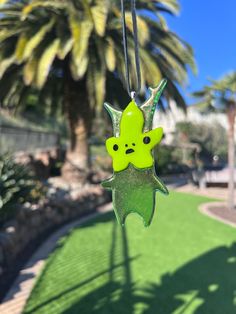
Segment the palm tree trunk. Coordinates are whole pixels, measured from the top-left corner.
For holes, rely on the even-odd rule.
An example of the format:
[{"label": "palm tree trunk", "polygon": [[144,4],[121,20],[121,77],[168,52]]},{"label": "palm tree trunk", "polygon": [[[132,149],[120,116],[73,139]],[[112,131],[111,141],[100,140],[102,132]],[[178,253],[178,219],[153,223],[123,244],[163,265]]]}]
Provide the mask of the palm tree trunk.
[{"label": "palm tree trunk", "polygon": [[64,93],[64,106],[68,121],[70,132],[70,146],[66,154],[66,160],[62,168],[62,177],[67,181],[71,183],[86,183],[90,170],[89,147],[88,141],[90,134],[93,114],[88,101],[87,96],[86,83],[85,79],[78,81],[74,81],[68,68],[65,74]]},{"label": "palm tree trunk", "polygon": [[229,209],[233,210],[234,208],[234,189],[235,185],[234,180],[234,176],[235,156],[235,126],[234,128],[235,121],[236,109],[234,105],[233,105],[231,106],[230,106],[227,112],[228,124],[228,162],[229,172],[228,193],[228,205]]}]

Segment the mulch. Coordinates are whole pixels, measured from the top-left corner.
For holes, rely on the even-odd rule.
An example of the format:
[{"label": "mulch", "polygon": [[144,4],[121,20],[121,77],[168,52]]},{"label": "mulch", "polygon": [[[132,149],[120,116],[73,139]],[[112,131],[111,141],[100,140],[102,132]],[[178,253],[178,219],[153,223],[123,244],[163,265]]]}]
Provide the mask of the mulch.
[{"label": "mulch", "polygon": [[225,203],[220,204],[219,202],[219,205],[209,205],[208,210],[212,215],[216,216],[220,219],[224,220],[229,223],[232,224],[234,224],[236,228],[236,209],[232,210],[228,209]]}]

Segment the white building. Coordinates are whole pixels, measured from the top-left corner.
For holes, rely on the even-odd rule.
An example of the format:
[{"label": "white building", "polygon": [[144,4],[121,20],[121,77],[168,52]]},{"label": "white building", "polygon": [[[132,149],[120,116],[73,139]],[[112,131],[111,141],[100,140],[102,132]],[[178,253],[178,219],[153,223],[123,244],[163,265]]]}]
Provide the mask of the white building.
[{"label": "white building", "polygon": [[202,114],[193,106],[189,106],[186,115],[182,110],[177,107],[173,100],[170,105],[171,111],[164,113],[157,109],[155,113],[153,122],[154,128],[159,126],[163,127],[165,134],[165,139],[162,141],[166,144],[170,144],[172,142],[173,136],[176,130],[176,123],[178,122],[187,121],[197,123],[201,123],[206,122],[204,123],[214,124],[216,121],[222,125],[227,130],[227,119],[225,114],[219,113]]}]

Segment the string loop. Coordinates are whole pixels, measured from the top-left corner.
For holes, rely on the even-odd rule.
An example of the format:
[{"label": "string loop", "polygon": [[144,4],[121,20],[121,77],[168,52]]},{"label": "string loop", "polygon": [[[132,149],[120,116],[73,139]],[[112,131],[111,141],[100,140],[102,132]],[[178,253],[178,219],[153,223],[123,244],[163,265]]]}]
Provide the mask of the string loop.
[{"label": "string loop", "polygon": [[133,28],[134,50],[135,48],[135,62],[137,81],[137,89],[134,93],[131,89],[130,76],[130,70],[129,72],[130,65],[130,61],[128,51],[127,35],[126,18],[124,2],[124,0],[121,0],[122,23],[123,35],[123,39],[124,53],[125,61],[126,81],[128,94],[129,94],[131,98],[140,93],[141,87],[141,80],[140,59],[139,54],[138,33],[137,21],[136,8],[136,0],[130,0],[131,2],[131,9]]}]

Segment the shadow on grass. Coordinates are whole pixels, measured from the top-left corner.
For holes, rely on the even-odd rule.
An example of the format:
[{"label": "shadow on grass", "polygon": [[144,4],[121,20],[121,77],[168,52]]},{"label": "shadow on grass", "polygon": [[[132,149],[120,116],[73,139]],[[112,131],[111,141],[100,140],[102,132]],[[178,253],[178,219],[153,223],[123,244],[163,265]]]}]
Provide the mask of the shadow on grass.
[{"label": "shadow on grass", "polygon": [[[25,313],[31,314],[39,312],[44,313],[45,307],[52,306],[54,302],[60,303],[60,298],[63,297],[64,301],[68,304],[63,312],[54,310],[50,313],[78,314],[79,313],[88,314],[92,313],[97,314],[130,314],[134,313],[151,314],[168,314],[172,313],[177,314],[191,313],[200,314],[231,314],[236,313],[236,242],[230,247],[222,246],[208,252],[194,259],[177,270],[172,274],[166,274],[162,276],[160,283],[150,282],[143,286],[133,280],[132,275],[132,262],[139,257],[137,256],[130,258],[129,249],[129,242],[125,228],[120,228],[114,219],[111,232],[111,246],[109,252],[109,267],[86,279],[39,304]],[[93,281],[93,290],[86,293],[82,296],[78,295],[78,302],[74,301],[70,302],[70,292],[75,291],[80,288],[86,288],[86,284]],[[82,227],[90,227],[97,223],[109,222],[113,214],[109,213],[100,217],[91,223]],[[118,253],[122,255],[122,261],[117,264],[115,252],[118,245],[117,236],[117,232],[121,232],[121,249]],[[107,279],[105,283],[95,284],[97,279],[105,274]],[[116,272],[117,268],[122,268],[122,280],[118,280]],[[92,262],[96,264],[96,257],[92,256]],[[153,272],[153,278],[157,277]]]},{"label": "shadow on grass", "polygon": [[123,265],[124,269],[124,280],[123,284],[116,282],[113,277],[115,237],[116,221],[113,226],[112,239],[112,246],[110,254],[110,273],[109,282],[88,294],[62,313],[67,314],[87,313],[102,314],[138,313],[149,314],[189,313],[206,314],[231,314],[236,313],[236,242],[230,247],[219,247],[200,256],[181,267],[173,274],[165,274],[161,279],[161,284],[149,283],[146,287],[138,288],[132,280],[132,264],[130,263],[128,241],[125,228],[122,228],[122,235],[123,255],[125,262]]},{"label": "shadow on grass", "polygon": [[[101,287],[100,292],[98,290],[99,295],[105,295],[108,303],[112,303],[112,300],[109,300],[109,295],[104,292],[108,290],[114,293],[117,289],[121,289],[120,284],[115,282],[113,278],[114,271],[118,269],[126,269],[125,276],[128,282],[126,283],[127,289],[122,284],[122,287],[129,292],[129,282],[131,282],[129,269],[131,262],[139,257],[137,256],[129,257],[128,250],[128,243],[125,230],[122,231],[122,241],[124,244],[123,248],[122,261],[116,262],[115,255],[117,232],[118,227],[115,219],[112,225],[111,247],[109,252],[103,252],[105,256],[108,253],[109,257],[109,267],[100,272],[90,276],[84,280],[78,282],[78,284],[71,286],[67,289],[63,290],[62,292],[58,293],[30,309],[28,311],[26,308],[24,313],[31,314],[43,311],[44,314],[44,308],[47,312],[47,307],[68,295],[68,298],[70,298],[70,293],[73,293],[81,288],[93,282],[107,274],[109,278],[109,282],[106,287]],[[110,222],[113,217],[112,213],[107,213],[97,218],[93,221],[86,223],[79,227],[80,229],[88,227],[90,228],[99,223],[103,223]],[[47,271],[51,266],[52,261],[54,260],[49,258],[47,265],[42,274],[34,289],[38,289],[40,282]],[[54,253],[58,250],[60,250],[66,242],[68,235],[60,239],[55,249]],[[55,275],[58,271],[58,268],[63,267],[64,271],[66,266],[59,263],[56,268],[53,268]],[[73,268],[71,263],[68,264],[71,269],[73,275]],[[69,234],[73,232],[76,228],[70,230]],[[91,258],[96,260],[96,256],[91,256]],[[90,312],[89,308],[89,304],[92,305],[89,299],[88,310]],[[95,301],[99,301],[97,299],[93,302],[93,306]],[[53,311],[49,313],[57,313]],[[79,275],[75,273],[74,275]],[[93,263],[96,261],[92,261]],[[75,253],[76,255],[76,248]]]},{"label": "shadow on grass", "polygon": [[[113,273],[116,265],[115,262],[115,258],[114,254],[116,245],[116,233],[118,226],[115,220],[112,227],[112,242],[110,252],[110,256],[109,281],[91,293],[87,294],[86,296],[63,313],[67,314],[76,313],[117,313],[128,314],[133,313],[135,303],[134,299],[135,287],[132,282],[131,265],[132,260],[138,257],[132,258],[129,257],[129,250],[126,230],[125,228],[121,228],[122,240],[123,267],[123,283],[116,282]],[[102,222],[104,222],[104,220],[104,216]]]},{"label": "shadow on grass", "polygon": [[150,284],[145,290],[146,297],[142,300],[148,307],[143,313],[148,314],[155,313],[159,310],[162,313],[183,313],[214,314],[218,313],[220,314],[227,313],[231,314],[236,313],[236,242],[230,247],[220,247],[208,252],[185,265],[179,269],[172,275],[164,275],[160,285],[154,284]]}]

